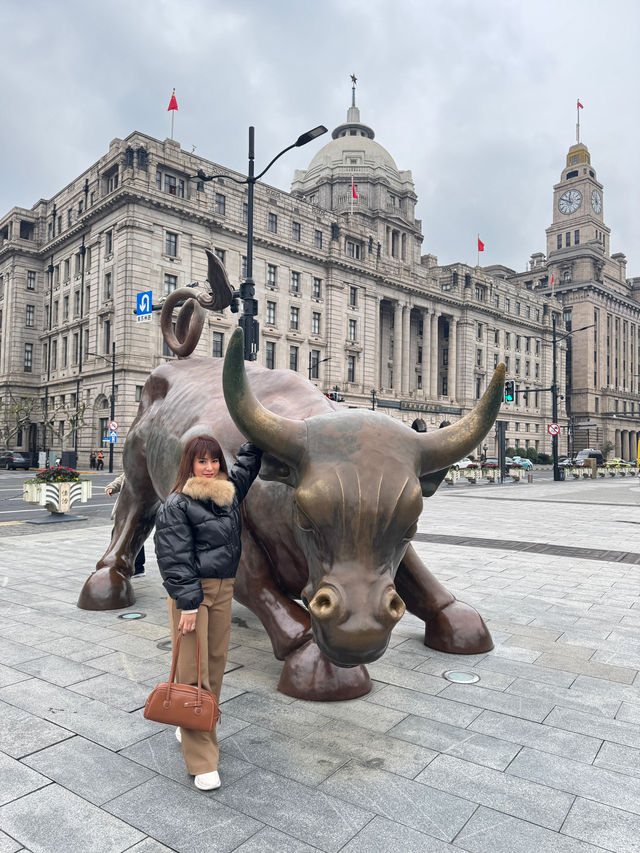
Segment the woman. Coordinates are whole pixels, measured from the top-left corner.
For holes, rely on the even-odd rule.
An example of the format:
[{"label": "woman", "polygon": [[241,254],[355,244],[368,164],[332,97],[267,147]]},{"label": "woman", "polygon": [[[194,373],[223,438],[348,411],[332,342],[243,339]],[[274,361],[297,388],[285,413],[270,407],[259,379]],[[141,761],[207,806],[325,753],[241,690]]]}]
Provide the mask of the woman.
[{"label": "woman", "polygon": [[[240,506],[260,468],[262,451],[248,442],[241,447],[235,464],[229,472],[218,440],[202,434],[190,440],[184,449],[173,488],[156,519],[155,545],[160,572],[167,592],[173,643],[179,634],[183,635],[177,670],[177,682],[197,685],[195,631],[199,639],[202,659],[202,687],[219,697],[229,644],[233,587],[241,552],[241,519]],[[195,786],[203,791],[220,787],[218,768],[219,751],[215,730],[211,732],[177,729],[176,736],[180,742],[188,772],[195,776]]]}]

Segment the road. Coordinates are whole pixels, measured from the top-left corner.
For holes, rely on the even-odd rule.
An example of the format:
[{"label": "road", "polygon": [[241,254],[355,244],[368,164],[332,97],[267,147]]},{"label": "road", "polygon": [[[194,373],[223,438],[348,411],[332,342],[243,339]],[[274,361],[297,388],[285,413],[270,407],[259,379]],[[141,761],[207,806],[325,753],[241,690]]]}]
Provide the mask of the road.
[{"label": "road", "polygon": [[[36,472],[14,471],[0,470],[0,528],[48,517],[49,513],[42,508],[29,505],[22,501],[22,485],[25,480],[33,477]],[[86,474],[93,482],[93,498],[86,504],[74,504],[69,514],[73,516],[81,516],[86,517],[91,521],[103,520],[108,523],[113,506],[113,499],[108,498],[105,494],[105,487],[117,475],[104,472]]]}]

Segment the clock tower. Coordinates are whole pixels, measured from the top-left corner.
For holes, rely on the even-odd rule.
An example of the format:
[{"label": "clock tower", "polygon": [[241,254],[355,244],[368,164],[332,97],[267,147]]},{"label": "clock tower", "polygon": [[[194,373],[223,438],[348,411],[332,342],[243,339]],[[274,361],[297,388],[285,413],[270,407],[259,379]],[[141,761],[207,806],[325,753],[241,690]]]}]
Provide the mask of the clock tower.
[{"label": "clock tower", "polygon": [[597,179],[587,147],[582,142],[571,146],[567,155],[566,164],[559,182],[554,186],[553,205],[553,224],[546,230],[547,238],[547,256],[550,262],[559,258],[557,254],[573,247],[597,241],[605,256],[609,255],[610,230],[603,222],[603,186]]}]

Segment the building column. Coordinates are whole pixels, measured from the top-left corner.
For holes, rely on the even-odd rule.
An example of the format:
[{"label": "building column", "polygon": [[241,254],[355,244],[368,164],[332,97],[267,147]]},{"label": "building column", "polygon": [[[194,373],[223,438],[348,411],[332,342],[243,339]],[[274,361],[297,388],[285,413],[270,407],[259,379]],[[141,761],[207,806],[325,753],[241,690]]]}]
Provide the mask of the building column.
[{"label": "building column", "polygon": [[439,373],[438,356],[438,315],[435,310],[430,317],[430,395],[433,400],[437,400],[438,394],[438,377]]},{"label": "building column", "polygon": [[423,380],[422,384],[424,393],[428,396],[430,393],[431,361],[430,356],[430,319],[428,309],[422,309],[423,328],[422,347],[422,372]]},{"label": "building column", "polygon": [[400,302],[396,302],[394,308],[394,337],[393,360],[393,386],[394,390],[401,391],[402,379],[402,319],[403,307]]},{"label": "building column", "polygon": [[401,389],[404,396],[408,395],[411,389],[410,374],[410,348],[411,332],[410,328],[411,314],[411,306],[407,303],[403,308],[402,354],[402,378]]},{"label": "building column", "polygon": [[457,351],[457,319],[451,317],[449,324],[449,336],[448,381],[448,396],[454,401],[456,397]]}]

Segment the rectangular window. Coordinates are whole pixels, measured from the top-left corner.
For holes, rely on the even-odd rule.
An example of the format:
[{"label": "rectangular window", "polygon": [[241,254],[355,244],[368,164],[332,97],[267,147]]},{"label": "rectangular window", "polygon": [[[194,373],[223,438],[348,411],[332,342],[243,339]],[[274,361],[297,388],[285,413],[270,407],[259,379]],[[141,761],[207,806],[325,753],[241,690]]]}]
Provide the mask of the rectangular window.
[{"label": "rectangular window", "polygon": [[316,229],[314,232],[314,247],[318,249],[322,249],[323,243],[323,236],[322,231]]},{"label": "rectangular window", "polygon": [[521,303],[517,301],[516,302],[516,315],[519,316],[521,315]]},{"label": "rectangular window", "polygon": [[59,304],[58,300],[54,300],[53,311],[53,325],[57,325],[59,321]]},{"label": "rectangular window", "polygon": [[347,380],[350,384],[355,382],[355,363],[356,359],[355,355],[348,355],[347,360]]},{"label": "rectangular window", "polygon": [[177,275],[169,274],[164,273],[164,294],[167,295],[171,293],[177,289]]},{"label": "rectangular window", "polygon": [[223,265],[225,265],[226,259],[226,252],[224,249],[220,248],[215,248],[214,250],[215,254],[219,259]]},{"label": "rectangular window", "polygon": [[66,336],[62,338],[62,368],[67,367],[68,363],[68,339]]},{"label": "rectangular window", "polygon": [[518,352],[521,348],[521,339],[520,335],[516,335],[515,342],[515,347]]},{"label": "rectangular window", "polygon": [[309,369],[309,379],[319,379],[319,374],[320,350],[311,350],[310,355],[309,362],[310,360]]},{"label": "rectangular window", "polygon": [[108,428],[109,418],[99,418],[99,429],[102,440],[108,437]]},{"label": "rectangular window", "polygon": [[80,314],[80,291],[78,290],[74,292],[74,317],[78,317]]},{"label": "rectangular window", "polygon": [[496,352],[493,357],[493,364],[494,370],[498,365],[498,355]]},{"label": "rectangular window", "polygon": [[112,298],[112,273],[106,273],[104,280],[104,300],[108,300]]},{"label": "rectangular window", "polygon": [[557,236],[557,249],[561,249],[562,247],[562,236],[563,235],[559,234]]},{"label": "rectangular window", "polygon": [[494,330],[494,343],[496,346],[499,345],[499,330],[495,329],[497,330]]},{"label": "rectangular window", "polygon": [[175,233],[167,231],[165,237],[165,254],[171,257],[177,257],[177,251],[178,235]]},{"label": "rectangular window", "polygon": [[346,240],[346,244],[345,248],[347,257],[356,259],[360,259],[361,255],[361,248],[360,244],[355,242],[351,240]]},{"label": "rectangular window", "polygon": [[242,279],[246,279],[247,275],[247,259],[245,255],[241,256],[241,277]]},{"label": "rectangular window", "polygon": [[26,327],[33,327],[35,323],[35,305],[26,305]]},{"label": "rectangular window", "polygon": [[349,291],[349,305],[353,307],[357,307],[357,287],[350,286]]},{"label": "rectangular window", "polygon": [[269,325],[275,326],[276,322],[276,303],[272,301],[267,301],[266,306],[266,323]]},{"label": "rectangular window", "polygon": [[510,313],[510,299],[506,298],[505,299],[505,311],[506,313]]},{"label": "rectangular window", "polygon": [[91,302],[91,288],[92,287],[88,286],[85,289],[85,310],[89,310]]},{"label": "rectangular window", "polygon": [[268,341],[266,342],[265,359],[265,364],[268,369],[275,369],[275,352],[276,346],[275,342]]},{"label": "rectangular window", "polygon": [[277,287],[277,266],[272,264],[267,264],[267,285],[273,287]]},{"label": "rectangular window", "polygon": [[290,306],[290,330],[299,330],[299,308],[295,306]]},{"label": "rectangular window", "polygon": [[289,357],[289,369],[294,371],[298,371],[298,360],[299,348],[296,346],[290,346]]},{"label": "rectangular window", "polygon": [[482,364],[482,351],[481,349],[477,349],[476,354],[476,366],[481,368]]},{"label": "rectangular window", "polygon": [[575,229],[574,234],[574,245],[579,245],[580,243],[580,231]]},{"label": "rectangular window", "polygon": [[277,233],[277,215],[273,213],[268,213],[268,231],[272,233]]},{"label": "rectangular window", "polygon": [[213,357],[220,358],[223,356],[224,333],[213,331],[213,346],[212,353]]},{"label": "rectangular window", "polygon": [[70,278],[70,263],[69,259],[64,260],[64,265],[63,280],[66,281]]},{"label": "rectangular window", "polygon": [[142,397],[143,387],[143,386],[136,385],[135,388],[135,402],[140,402]]},{"label": "rectangular window", "polygon": [[293,221],[292,224],[292,239],[297,242],[300,242],[301,238],[301,223]]},{"label": "rectangular window", "polygon": [[291,291],[296,293],[300,291],[300,273],[292,270],[291,275],[291,283],[290,287]]},{"label": "rectangular window", "polygon": [[568,231],[565,235],[565,247],[570,247],[571,243],[571,235]]},{"label": "rectangular window", "polygon": [[105,251],[106,255],[112,254],[113,250],[113,231],[108,231],[105,235]]},{"label": "rectangular window", "polygon": [[31,291],[35,290],[36,275],[36,271],[27,271],[27,290],[31,290]]},{"label": "rectangular window", "polygon": [[73,364],[77,364],[79,359],[79,333],[73,333],[73,353],[72,351]]},{"label": "rectangular window", "polygon": [[53,340],[51,344],[51,368],[55,370],[57,367],[57,340]]},{"label": "rectangular window", "polygon": [[312,296],[315,298],[322,298],[322,279],[314,277],[313,280]]},{"label": "rectangular window", "polygon": [[321,335],[321,314],[318,312],[312,312],[312,335]]},{"label": "rectangular window", "polygon": [[215,211],[217,215],[225,216],[226,212],[226,199],[225,195],[220,193],[215,193]]},{"label": "rectangular window", "polygon": [[521,359],[517,358],[515,360],[515,371],[518,376],[520,373],[520,360]]},{"label": "rectangular window", "polygon": [[356,341],[357,327],[357,321],[354,319],[349,319],[348,324],[348,340],[352,341]]},{"label": "rectangular window", "polygon": [[[175,355],[175,354],[163,339],[163,344],[162,353],[164,357],[171,357]],[[176,322],[172,322],[172,328],[175,335],[176,329]]]},{"label": "rectangular window", "polygon": [[24,348],[24,372],[27,372],[31,373],[33,369],[33,343],[25,343]]},{"label": "rectangular window", "polygon": [[104,352],[109,353],[111,349],[111,324],[108,320],[104,322]]},{"label": "rectangular window", "polygon": [[248,224],[248,203],[243,201],[242,206],[242,220],[243,224]]},{"label": "rectangular window", "polygon": [[87,248],[86,250],[85,257],[85,268],[88,272],[91,268],[92,260],[92,252],[91,248]]},{"label": "rectangular window", "polygon": [[68,320],[69,316],[69,297],[70,296],[66,295],[63,298],[63,320]]},{"label": "rectangular window", "polygon": [[477,323],[477,340],[481,341],[483,338],[483,324],[481,323]]},{"label": "rectangular window", "polygon": [[423,355],[423,350],[422,346],[418,346],[417,351],[417,363],[420,364],[422,363]]}]

